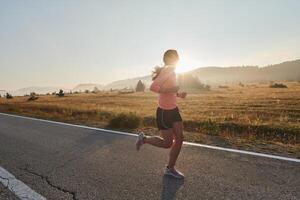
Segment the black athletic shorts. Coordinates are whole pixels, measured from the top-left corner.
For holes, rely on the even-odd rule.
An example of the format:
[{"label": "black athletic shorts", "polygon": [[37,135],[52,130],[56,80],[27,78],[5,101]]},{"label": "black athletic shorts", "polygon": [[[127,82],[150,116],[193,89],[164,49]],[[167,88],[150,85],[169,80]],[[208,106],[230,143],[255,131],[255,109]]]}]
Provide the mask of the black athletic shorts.
[{"label": "black athletic shorts", "polygon": [[156,113],[156,122],[159,130],[166,130],[172,128],[174,122],[178,122],[182,121],[181,115],[180,115],[178,107],[175,108],[170,110],[166,110],[159,107],[158,106]]}]

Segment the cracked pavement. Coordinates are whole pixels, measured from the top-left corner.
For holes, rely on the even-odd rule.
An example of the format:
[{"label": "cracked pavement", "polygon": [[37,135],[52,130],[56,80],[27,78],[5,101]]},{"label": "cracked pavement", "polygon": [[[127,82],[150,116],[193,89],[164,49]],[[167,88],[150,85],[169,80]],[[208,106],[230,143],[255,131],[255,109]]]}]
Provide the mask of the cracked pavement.
[{"label": "cracked pavement", "polygon": [[[300,164],[298,163],[277,160],[189,146],[185,145],[179,159],[178,166],[186,175],[186,180],[180,181],[162,176],[164,166],[167,160],[168,150],[155,148],[150,146],[143,146],[140,153],[136,153],[134,143],[134,137],[105,133],[99,131],[30,120],[0,115],[0,165],[34,190],[48,199],[77,199],[146,199],[262,199],[300,199]],[[1,185],[0,190],[0,199],[14,199],[15,197]]]},{"label": "cracked pavement", "polygon": [[17,200],[19,199],[6,188],[8,187],[6,187],[0,183],[0,200]]},{"label": "cracked pavement", "polygon": [[42,175],[37,173],[30,170],[26,167],[27,168],[21,168],[21,170],[25,171],[25,172],[41,178],[44,181],[51,187],[56,189],[64,193],[71,195],[71,196],[73,200],[77,200],[76,197],[76,193],[74,191],[70,191],[59,186],[54,185],[47,176]]}]

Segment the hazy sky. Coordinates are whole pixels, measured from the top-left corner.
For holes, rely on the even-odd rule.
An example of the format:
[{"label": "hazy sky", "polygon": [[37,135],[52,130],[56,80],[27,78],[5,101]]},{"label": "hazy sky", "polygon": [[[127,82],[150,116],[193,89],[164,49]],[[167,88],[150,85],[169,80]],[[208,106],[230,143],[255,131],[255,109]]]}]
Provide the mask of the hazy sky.
[{"label": "hazy sky", "polygon": [[107,83],[114,80],[139,76],[148,75],[155,64],[161,64],[161,56],[165,49],[174,48],[178,50],[182,59],[181,65],[186,69],[204,66],[252,65],[264,65],[300,58],[300,1],[296,0],[214,0],[197,0],[193,1],[185,0],[150,0],[100,0],[96,1],[88,0],[47,0],[0,0],[0,89],[13,89],[30,86],[57,86],[72,87],[79,83]]}]

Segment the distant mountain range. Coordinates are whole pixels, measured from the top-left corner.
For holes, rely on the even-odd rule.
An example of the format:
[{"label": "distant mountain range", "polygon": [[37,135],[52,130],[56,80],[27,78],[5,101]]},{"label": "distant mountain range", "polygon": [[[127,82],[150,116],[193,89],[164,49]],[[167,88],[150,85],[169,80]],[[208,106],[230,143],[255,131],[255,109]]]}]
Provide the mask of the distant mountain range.
[{"label": "distant mountain range", "polygon": [[[278,64],[263,67],[253,66],[244,66],[222,67],[201,67],[185,73],[191,74],[198,77],[201,81],[207,84],[221,84],[225,83],[246,82],[269,81],[300,81],[300,59],[298,60],[285,62]],[[130,79],[126,79],[113,82],[102,87],[102,89],[107,90],[112,89],[135,88],[138,81],[140,80],[145,83],[146,87],[151,84],[151,75],[148,76],[138,77]]]},{"label": "distant mountain range", "polygon": [[61,89],[65,91],[69,91],[71,90],[66,88],[60,87],[25,87],[27,88],[22,88],[17,90],[11,91],[7,91],[10,93],[14,96],[20,96],[28,94],[30,94],[31,92],[35,92],[37,94],[45,94],[50,93],[50,94],[54,92],[58,92]]},{"label": "distant mountain range", "polygon": [[[244,66],[222,67],[203,67],[187,72],[186,72],[198,77],[201,81],[207,84],[221,84],[225,83],[246,82],[269,81],[300,81],[300,58],[299,60],[289,61],[278,64],[263,67],[253,66]],[[145,76],[115,81],[106,85],[88,83],[84,84],[80,84],[75,87],[76,88],[70,89],[58,87],[33,87],[18,89],[20,90],[10,91],[13,95],[19,95],[30,94],[30,92],[34,92],[40,94],[52,93],[61,89],[65,91],[82,91],[82,92],[86,90],[93,91],[96,86],[100,90],[120,89],[129,88],[135,88],[138,81],[140,80],[145,83],[147,88],[151,83],[151,75]]]},{"label": "distant mountain range", "polygon": [[200,68],[193,70],[187,73],[192,73],[193,75],[198,76],[200,80],[209,83],[220,83],[245,82],[268,81],[296,81],[300,80],[300,60],[296,60],[294,61],[290,61],[264,67],[252,66],[246,66],[228,67],[222,68],[224,67],[210,67]]}]

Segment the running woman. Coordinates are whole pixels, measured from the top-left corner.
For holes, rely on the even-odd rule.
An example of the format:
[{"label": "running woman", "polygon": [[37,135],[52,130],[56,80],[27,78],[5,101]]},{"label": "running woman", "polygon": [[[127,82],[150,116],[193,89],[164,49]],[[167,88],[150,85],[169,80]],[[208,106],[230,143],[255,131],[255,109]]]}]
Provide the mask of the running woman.
[{"label": "running woman", "polygon": [[139,134],[136,144],[136,148],[138,151],[143,144],[149,144],[157,147],[164,148],[171,148],[169,156],[169,161],[166,167],[165,171],[165,175],[169,175],[179,179],[184,179],[184,174],[179,171],[175,169],[175,165],[182,146],[183,140],[183,126],[182,119],[177,106],[176,97],[183,98],[187,97],[185,92],[178,92],[179,88],[176,83],[176,76],[175,72],[176,66],[179,60],[178,54],[176,50],[167,50],[164,54],[163,59],[164,63],[164,67],[156,67],[153,73],[152,83],[150,87],[150,90],[159,94],[159,98],[158,107],[156,111],[156,122],[159,129],[161,133],[161,137],[155,136],[146,136],[142,133]]}]

